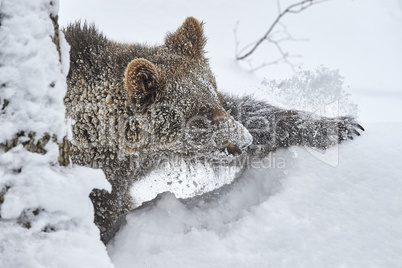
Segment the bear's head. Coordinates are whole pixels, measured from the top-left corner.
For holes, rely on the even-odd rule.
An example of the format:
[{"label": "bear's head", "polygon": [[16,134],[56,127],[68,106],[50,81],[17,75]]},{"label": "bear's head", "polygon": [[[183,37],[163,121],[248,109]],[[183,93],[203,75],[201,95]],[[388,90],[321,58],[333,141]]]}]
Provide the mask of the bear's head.
[{"label": "bear's head", "polygon": [[131,59],[125,71],[124,78],[124,93],[126,101],[126,109],[130,111],[131,116],[121,119],[119,132],[124,134],[119,144],[120,149],[129,153],[138,152],[172,152],[185,156],[201,154],[212,154],[239,155],[252,141],[251,134],[239,123],[223,108],[214,75],[211,71],[208,60],[205,56],[204,48],[206,41],[203,31],[203,24],[190,16],[174,33],[167,34],[164,45],[157,47],[148,57]]}]

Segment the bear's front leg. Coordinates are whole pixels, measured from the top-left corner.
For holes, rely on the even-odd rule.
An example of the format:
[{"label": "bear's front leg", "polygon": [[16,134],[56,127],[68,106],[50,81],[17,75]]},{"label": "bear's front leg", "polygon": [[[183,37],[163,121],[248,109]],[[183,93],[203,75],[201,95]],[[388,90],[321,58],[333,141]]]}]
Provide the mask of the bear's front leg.
[{"label": "bear's front leg", "polygon": [[[133,205],[132,198],[129,191],[130,189],[129,185],[117,185],[112,183],[112,192],[110,193],[105,190],[94,189],[90,194],[90,198],[94,206],[95,215],[94,216],[94,221],[100,230],[101,234],[101,239],[105,244],[109,239],[109,234],[112,230],[114,226],[117,219],[126,213],[134,208]],[[125,178],[121,178],[121,181],[129,181]]]},{"label": "bear's front leg", "polygon": [[263,101],[259,101],[249,96],[238,97],[222,94],[222,102],[224,107],[235,119],[243,124],[253,137],[253,143],[249,148],[249,154],[256,155],[263,157],[275,150],[282,147],[287,147],[295,145],[306,146],[321,149],[326,149],[348,139],[353,139],[353,135],[360,135],[359,130],[365,130],[362,126],[358,124],[354,118],[349,116],[332,118],[322,117],[306,112],[295,110],[286,110],[271,105]]}]

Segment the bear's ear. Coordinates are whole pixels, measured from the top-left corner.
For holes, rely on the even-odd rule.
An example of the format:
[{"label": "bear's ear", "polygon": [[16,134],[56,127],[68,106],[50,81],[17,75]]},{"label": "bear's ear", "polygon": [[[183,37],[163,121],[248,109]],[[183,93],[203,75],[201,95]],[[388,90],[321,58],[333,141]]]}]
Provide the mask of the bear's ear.
[{"label": "bear's ear", "polygon": [[173,33],[168,33],[165,39],[165,44],[167,47],[185,55],[195,58],[200,58],[204,53],[204,47],[206,43],[206,39],[203,32],[203,23],[201,23],[196,19],[192,17],[188,17],[182,25]]},{"label": "bear's ear", "polygon": [[131,61],[128,65],[125,72],[125,86],[126,94],[131,98],[137,99],[138,104],[148,104],[154,101],[156,96],[159,82],[159,78],[158,69],[154,64],[145,59],[140,58]]}]

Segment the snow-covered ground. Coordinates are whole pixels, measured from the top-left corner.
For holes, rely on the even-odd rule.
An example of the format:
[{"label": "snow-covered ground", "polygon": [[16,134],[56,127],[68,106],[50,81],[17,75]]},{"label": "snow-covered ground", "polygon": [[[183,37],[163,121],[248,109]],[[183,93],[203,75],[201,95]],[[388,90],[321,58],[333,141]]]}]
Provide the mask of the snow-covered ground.
[{"label": "snow-covered ground", "polygon": [[[331,0],[285,19],[288,31],[298,38],[310,38],[309,42],[291,42],[284,47],[292,54],[302,54],[303,70],[318,70],[321,64],[330,70],[338,70],[345,79],[344,84],[336,73],[325,81],[337,83],[329,85],[342,86],[331,92],[331,86],[314,98],[338,96],[340,111],[352,111],[355,103],[359,104],[361,121],[366,130],[362,136],[339,146],[335,167],[323,162],[323,158],[303,147],[277,151],[272,160],[286,165],[274,165],[267,169],[248,170],[238,181],[215,192],[182,201],[168,193],[129,215],[126,224],[107,248],[110,257],[116,267],[324,267],[332,266],[357,267],[398,267],[402,265],[402,203],[401,192],[402,186],[400,158],[402,129],[401,117],[402,111],[402,31],[402,0]],[[220,90],[239,94],[250,93],[279,105],[316,110],[312,103],[307,101],[313,94],[308,92],[302,97],[289,91],[284,94],[270,90],[265,81],[288,79],[294,75],[287,65],[274,65],[252,73],[248,72],[248,65],[234,61],[235,45],[233,30],[238,24],[237,35],[240,45],[248,43],[263,35],[277,11],[276,1],[204,1],[154,0],[138,2],[101,0],[66,0],[60,2],[60,25],[80,19],[94,21],[106,35],[118,41],[161,43],[166,32],[175,30],[188,15],[206,21],[205,31],[208,38],[207,49]],[[253,64],[258,64],[258,60],[272,60],[273,51],[263,48],[253,60]],[[32,249],[32,258],[43,256],[39,265],[53,267],[48,256]],[[73,240],[64,244],[67,235],[59,240],[58,248],[66,247],[73,249]],[[74,258],[55,251],[58,260]],[[341,89],[353,94],[349,99]],[[291,1],[281,1],[282,8]],[[18,262],[6,262],[10,266]],[[81,252],[76,256],[85,257]]]},{"label": "snow-covered ground", "polygon": [[257,169],[248,171],[239,181],[213,195],[207,195],[188,201],[181,201],[170,194],[164,194],[161,199],[129,215],[127,225],[108,246],[108,251],[116,267],[400,267],[402,263],[402,205],[401,194],[402,184],[400,159],[402,123],[374,123],[365,125],[367,132],[360,138],[341,145],[339,149],[339,166],[332,167],[315,158],[303,148],[279,151],[275,156],[278,161],[282,158],[286,160],[286,168]]}]

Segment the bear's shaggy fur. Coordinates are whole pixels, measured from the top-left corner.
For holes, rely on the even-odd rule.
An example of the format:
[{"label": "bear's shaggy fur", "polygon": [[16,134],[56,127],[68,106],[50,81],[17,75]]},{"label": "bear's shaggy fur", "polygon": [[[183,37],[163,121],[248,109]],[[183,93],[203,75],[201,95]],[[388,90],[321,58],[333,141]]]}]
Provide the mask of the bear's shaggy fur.
[{"label": "bear's shaggy fur", "polygon": [[152,170],[155,157],[167,157],[174,155],[187,159],[202,155],[208,158],[228,159],[227,164],[233,163],[232,159],[243,157],[250,155],[262,157],[278,148],[294,145],[306,145],[323,149],[327,148],[358,133],[356,129],[361,127],[351,117],[335,118],[316,117],[300,111],[283,110],[249,97],[240,98],[219,93],[204,50],[206,39],[203,32],[203,24],[190,16],[174,33],[167,34],[164,44],[153,47],[135,44],[122,44],[109,40],[93,26],[79,23],[72,24],[63,30],[70,47],[70,71],[67,78],[68,90],[65,100],[67,116],[73,119],[73,133],[71,159],[74,163],[102,169],[112,186],[112,193],[96,189],[90,194],[95,210],[95,222],[100,229],[103,236],[110,230],[117,218],[133,208],[130,187],[133,181],[145,175]]}]

